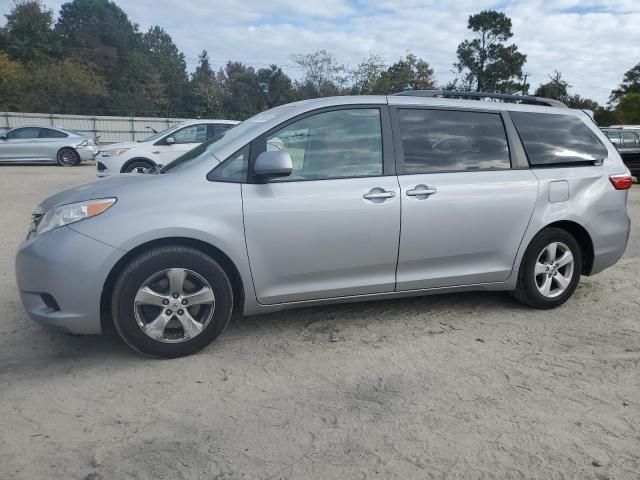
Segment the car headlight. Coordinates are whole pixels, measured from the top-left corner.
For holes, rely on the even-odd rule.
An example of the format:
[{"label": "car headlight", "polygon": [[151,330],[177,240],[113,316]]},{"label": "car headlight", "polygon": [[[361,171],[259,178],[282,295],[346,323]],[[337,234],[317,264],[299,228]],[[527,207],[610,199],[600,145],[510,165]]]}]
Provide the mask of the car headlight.
[{"label": "car headlight", "polygon": [[35,234],[39,235],[59,227],[67,225],[101,214],[117,202],[115,198],[101,199],[91,200],[64,205],[51,209],[43,216],[38,225]]},{"label": "car headlight", "polygon": [[103,151],[101,152],[101,156],[105,157],[118,156],[123,154],[129,150],[129,148],[118,148],[120,149],[115,149]]},{"label": "car headlight", "polygon": [[87,140],[85,140],[83,141],[76,146],[77,147],[84,147],[89,145],[89,141]]}]

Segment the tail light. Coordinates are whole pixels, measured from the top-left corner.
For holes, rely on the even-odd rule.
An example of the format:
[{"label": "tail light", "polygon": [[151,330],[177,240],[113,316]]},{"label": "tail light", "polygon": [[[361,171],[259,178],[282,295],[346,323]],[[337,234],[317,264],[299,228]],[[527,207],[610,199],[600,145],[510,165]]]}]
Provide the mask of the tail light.
[{"label": "tail light", "polygon": [[609,177],[611,182],[613,186],[616,190],[627,190],[632,186],[633,180],[631,175],[615,175]]}]

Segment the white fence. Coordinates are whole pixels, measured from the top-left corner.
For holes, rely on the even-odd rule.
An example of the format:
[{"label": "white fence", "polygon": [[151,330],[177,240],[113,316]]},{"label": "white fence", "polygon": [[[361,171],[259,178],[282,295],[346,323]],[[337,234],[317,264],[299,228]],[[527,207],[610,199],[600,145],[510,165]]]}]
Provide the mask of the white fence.
[{"label": "white fence", "polygon": [[99,142],[106,143],[140,140],[153,134],[152,128],[158,131],[163,130],[179,122],[190,119],[179,118],[137,117],[93,116],[11,112],[0,112],[0,132],[12,128],[25,125],[52,126],[75,131],[91,137],[99,136]]}]

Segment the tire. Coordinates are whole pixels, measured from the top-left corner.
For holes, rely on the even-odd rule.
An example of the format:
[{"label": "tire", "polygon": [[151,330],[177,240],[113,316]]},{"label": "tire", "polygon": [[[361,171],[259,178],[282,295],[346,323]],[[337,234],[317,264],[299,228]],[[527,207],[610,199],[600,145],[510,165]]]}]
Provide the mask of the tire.
[{"label": "tire", "polygon": [[80,163],[80,158],[78,154],[74,149],[69,147],[61,148],[57,153],[56,158],[58,165],[65,167],[69,167],[77,165]]},{"label": "tire", "polygon": [[[216,261],[198,250],[182,246],[166,246],[152,249],[135,258],[124,268],[115,284],[112,297],[112,313],[114,326],[121,338],[133,349],[143,355],[160,358],[174,358],[192,354],[207,346],[223,332],[231,317],[233,306],[233,291],[228,276]],[[177,290],[181,290],[179,296],[175,297]],[[171,282],[175,285],[181,287],[173,288]]]},{"label": "tire", "polygon": [[[569,299],[575,290],[581,276],[583,260],[580,247],[574,237],[566,231],[559,228],[552,227],[544,229],[536,235],[530,243],[521,262],[516,290],[512,294],[520,303],[539,309],[550,309],[561,305]],[[572,264],[565,255],[568,251],[572,258]],[[555,244],[555,260],[549,256],[554,253],[553,246]]]},{"label": "tire", "polygon": [[130,173],[136,171],[140,171],[142,174],[142,170],[151,168],[155,165],[151,161],[143,160],[134,160],[129,163],[123,168],[122,173]]}]

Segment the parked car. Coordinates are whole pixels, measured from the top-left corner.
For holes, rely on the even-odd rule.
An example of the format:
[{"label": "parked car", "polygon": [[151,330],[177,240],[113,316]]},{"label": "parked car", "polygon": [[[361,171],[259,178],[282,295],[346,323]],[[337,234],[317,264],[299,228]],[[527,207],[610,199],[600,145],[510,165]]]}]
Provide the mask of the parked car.
[{"label": "parked car", "polygon": [[167,164],[186,152],[192,149],[208,139],[220,134],[239,123],[236,121],[224,120],[184,121],[160,132],[155,133],[141,141],[111,144],[101,148],[97,158],[96,168],[98,177],[103,177],[125,173],[136,172],[140,173],[152,168]]},{"label": "parked car", "polygon": [[33,126],[21,126],[9,130],[0,135],[0,162],[55,162],[62,166],[73,166],[78,164],[82,161],[93,160],[98,150],[93,138],[65,129],[51,127]]},{"label": "parked car", "polygon": [[618,126],[620,127],[608,127],[602,129],[610,140],[616,147],[623,161],[627,166],[633,175],[640,177],[640,127],[635,128]]},{"label": "parked car", "polygon": [[207,345],[223,331],[234,308],[247,315],[303,306],[475,290],[509,290],[521,303],[545,310],[563,304],[573,294],[581,275],[593,275],[616,263],[625,251],[630,227],[626,204],[631,178],[616,149],[585,113],[532,97],[514,97],[517,104],[447,98],[444,92],[411,92],[406,95],[321,98],[290,104],[261,113],[190,151],[153,175],[128,175],[75,187],[50,197],[36,208],[28,237],[17,253],[16,270],[21,299],[32,320],[73,333],[98,334],[111,321],[125,342],[140,353],[160,358],[191,354]]}]

